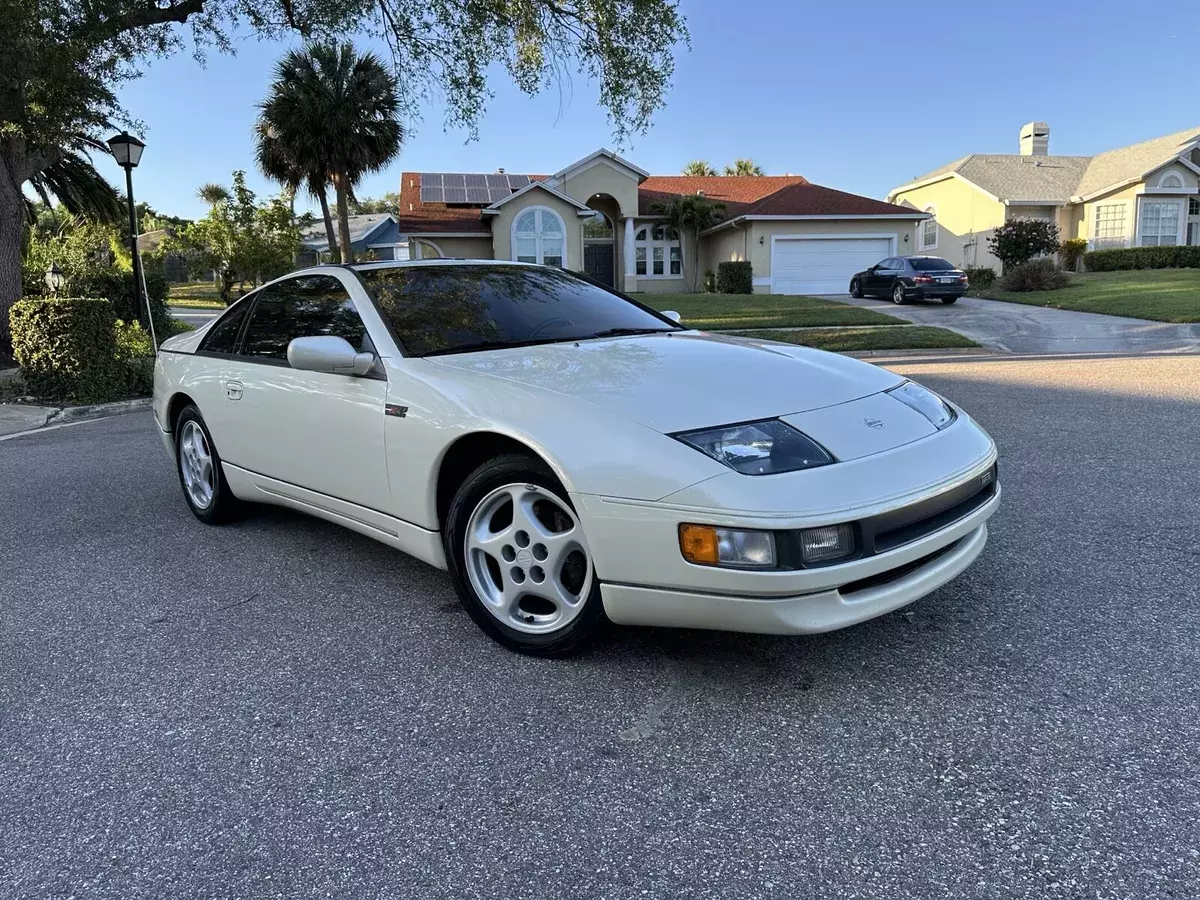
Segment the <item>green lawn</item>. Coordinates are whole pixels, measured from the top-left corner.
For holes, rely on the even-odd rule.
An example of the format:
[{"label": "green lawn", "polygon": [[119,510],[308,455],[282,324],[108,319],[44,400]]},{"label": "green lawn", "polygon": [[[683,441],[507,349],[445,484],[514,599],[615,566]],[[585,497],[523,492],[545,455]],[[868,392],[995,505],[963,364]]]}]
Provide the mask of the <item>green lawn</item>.
[{"label": "green lawn", "polygon": [[979,295],[987,298],[1038,306],[1180,323],[1200,322],[1200,269],[1161,269],[1088,273],[1071,275],[1071,285],[1061,290],[1038,292],[1010,292],[992,288],[981,290]]},{"label": "green lawn", "polygon": [[213,282],[193,282],[193,283],[171,284],[167,303],[171,305],[194,308],[216,309],[223,309],[226,305],[219,299],[219,286]]},{"label": "green lawn", "polygon": [[639,301],[658,310],[674,310],[680,313],[684,324],[698,329],[721,330],[774,327],[793,327],[859,325],[893,325],[907,321],[892,316],[834,301],[804,296],[760,294],[688,294],[643,293],[636,295]]},{"label": "green lawn", "polygon": [[791,343],[835,352],[914,349],[970,348],[980,346],[973,341],[951,330],[930,326],[907,326],[903,327],[835,328],[795,331],[740,331],[732,333],[740,336]]}]

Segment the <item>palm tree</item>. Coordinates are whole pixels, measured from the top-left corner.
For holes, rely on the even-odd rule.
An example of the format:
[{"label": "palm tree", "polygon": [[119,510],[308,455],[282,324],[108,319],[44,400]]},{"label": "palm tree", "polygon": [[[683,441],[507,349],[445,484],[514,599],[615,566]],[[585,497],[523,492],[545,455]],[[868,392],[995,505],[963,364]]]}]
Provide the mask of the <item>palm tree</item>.
[{"label": "palm tree", "polygon": [[710,176],[715,176],[719,173],[707,161],[701,160],[693,160],[684,167],[681,174],[685,176],[701,177]]},{"label": "palm tree", "polygon": [[761,176],[765,174],[763,169],[758,165],[749,159],[744,158],[742,159],[737,159],[731,164],[725,166],[723,174],[727,176]]},{"label": "palm tree", "polygon": [[[52,194],[68,213],[93,221],[109,223],[120,223],[124,207],[119,193],[96,169],[85,154],[76,150],[67,150],[61,158],[42,169],[29,180],[28,185],[48,207],[52,205],[50,199]],[[32,205],[27,202],[27,209],[33,214]]]},{"label": "palm tree", "polygon": [[397,118],[399,107],[396,78],[374,53],[358,54],[350,43],[338,45],[309,44],[304,50],[288,52],[277,64],[275,79],[261,108],[260,120],[299,170],[323,183],[332,181],[335,191],[343,262],[353,261],[349,227],[349,203],[354,183],[365,174],[382,169],[400,150],[404,134]]},{"label": "palm tree", "polygon": [[201,185],[197,190],[197,196],[206,203],[211,206],[215,206],[221,203],[227,202],[231,199],[231,195],[228,189],[223,185],[217,183],[209,182]]},{"label": "palm tree", "polygon": [[667,202],[654,204],[654,212],[666,217],[668,226],[679,235],[681,244],[681,269],[690,290],[694,292],[697,288],[698,267],[691,264],[698,259],[699,233],[723,221],[725,205],[706,198],[699,194],[677,195]]},{"label": "palm tree", "polygon": [[341,258],[330,209],[326,187],[328,180],[327,173],[311,160],[307,161],[289,152],[289,146],[284,144],[277,130],[261,117],[255,127],[256,139],[256,161],[261,172],[267,177],[280,183],[291,199],[293,211],[295,194],[302,186],[319,201],[331,260],[340,263]]}]

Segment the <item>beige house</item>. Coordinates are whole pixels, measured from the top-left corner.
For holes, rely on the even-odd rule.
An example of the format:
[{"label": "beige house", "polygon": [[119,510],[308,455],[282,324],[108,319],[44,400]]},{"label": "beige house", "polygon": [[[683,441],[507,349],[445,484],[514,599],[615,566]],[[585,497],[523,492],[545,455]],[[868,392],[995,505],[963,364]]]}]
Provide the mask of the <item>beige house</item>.
[{"label": "beige house", "polygon": [[[720,261],[751,261],[755,292],[792,293],[845,293],[852,274],[889,256],[912,254],[921,212],[816,185],[799,176],[654,176],[608,150],[599,150],[550,175],[435,173],[403,173],[399,199],[398,230],[408,241],[408,256],[508,259],[563,266],[628,292],[685,292],[685,271],[715,271]],[[700,236],[698,262],[684,258],[684,248],[658,212],[658,204],[682,194],[699,194],[726,205],[723,221]]]},{"label": "beige house", "polygon": [[1194,128],[1093,156],[1050,156],[1048,124],[1034,121],[1021,128],[1018,154],[970,154],[891,191],[887,200],[929,214],[918,235],[917,252],[937,254],[960,266],[1001,266],[988,250],[988,238],[997,226],[1015,218],[1032,217],[1056,221],[1062,239],[1086,238],[1091,249],[1138,246],[1200,244],[1200,127]]}]

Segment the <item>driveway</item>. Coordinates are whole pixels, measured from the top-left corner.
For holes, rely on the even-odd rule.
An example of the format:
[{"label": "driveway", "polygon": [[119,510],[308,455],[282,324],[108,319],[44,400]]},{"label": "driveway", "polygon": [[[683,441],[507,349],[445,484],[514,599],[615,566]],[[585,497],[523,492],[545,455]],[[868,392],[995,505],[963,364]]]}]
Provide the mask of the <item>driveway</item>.
[{"label": "driveway", "polygon": [[1200,504],[1191,449],[1200,446],[1200,357],[910,362],[895,366],[965,404],[999,440],[1005,497],[983,556],[963,577],[902,612],[832,635],[797,638],[628,629],[615,631],[587,656],[563,663],[516,657],[484,639],[460,608],[445,575],[366,538],[301,515],[267,510],[227,529],[204,527],[188,513],[148,415],[126,416],[0,442],[0,896],[18,898],[504,898],[970,898],[974,900],[1154,900],[1195,896],[1200,879],[1198,747],[1200,743],[1200,563],[1194,539]]},{"label": "driveway", "polygon": [[986,346],[1018,353],[1051,353],[1094,352],[1117,353],[1200,352],[1200,324],[1176,324],[1040,307],[963,296],[954,305],[945,305],[938,301],[913,301],[900,307],[890,301],[871,299],[855,299],[846,294],[831,298],[898,316],[918,324],[944,326],[959,332]]}]

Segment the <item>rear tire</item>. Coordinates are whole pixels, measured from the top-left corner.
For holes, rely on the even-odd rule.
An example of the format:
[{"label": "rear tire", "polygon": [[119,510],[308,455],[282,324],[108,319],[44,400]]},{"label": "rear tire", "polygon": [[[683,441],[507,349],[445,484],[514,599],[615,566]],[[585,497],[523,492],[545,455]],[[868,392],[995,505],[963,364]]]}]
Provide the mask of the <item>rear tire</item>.
[{"label": "rear tire", "polygon": [[906,303],[906,299],[904,287],[902,283],[898,281],[893,285],[892,296],[892,301],[898,305],[902,305]]},{"label": "rear tire", "polygon": [[509,650],[536,657],[561,658],[580,653],[607,624],[600,593],[600,582],[578,517],[562,485],[543,461],[526,454],[504,454],[484,463],[465,479],[451,501],[443,531],[444,549],[454,585],[467,612],[483,632]]},{"label": "rear tire", "polygon": [[942,298],[942,303],[946,305],[952,304],[956,302],[959,297],[955,296],[956,297],[946,297]]},{"label": "rear tire", "polygon": [[853,299],[861,299],[863,296],[860,283],[858,279],[853,279],[850,284],[849,288],[849,292]]},{"label": "rear tire", "polygon": [[243,509],[241,502],[233,495],[224,476],[219,456],[203,418],[195,405],[189,404],[180,413],[174,422],[175,454],[177,472],[186,502],[194,515],[208,525],[219,525],[234,519]]}]

